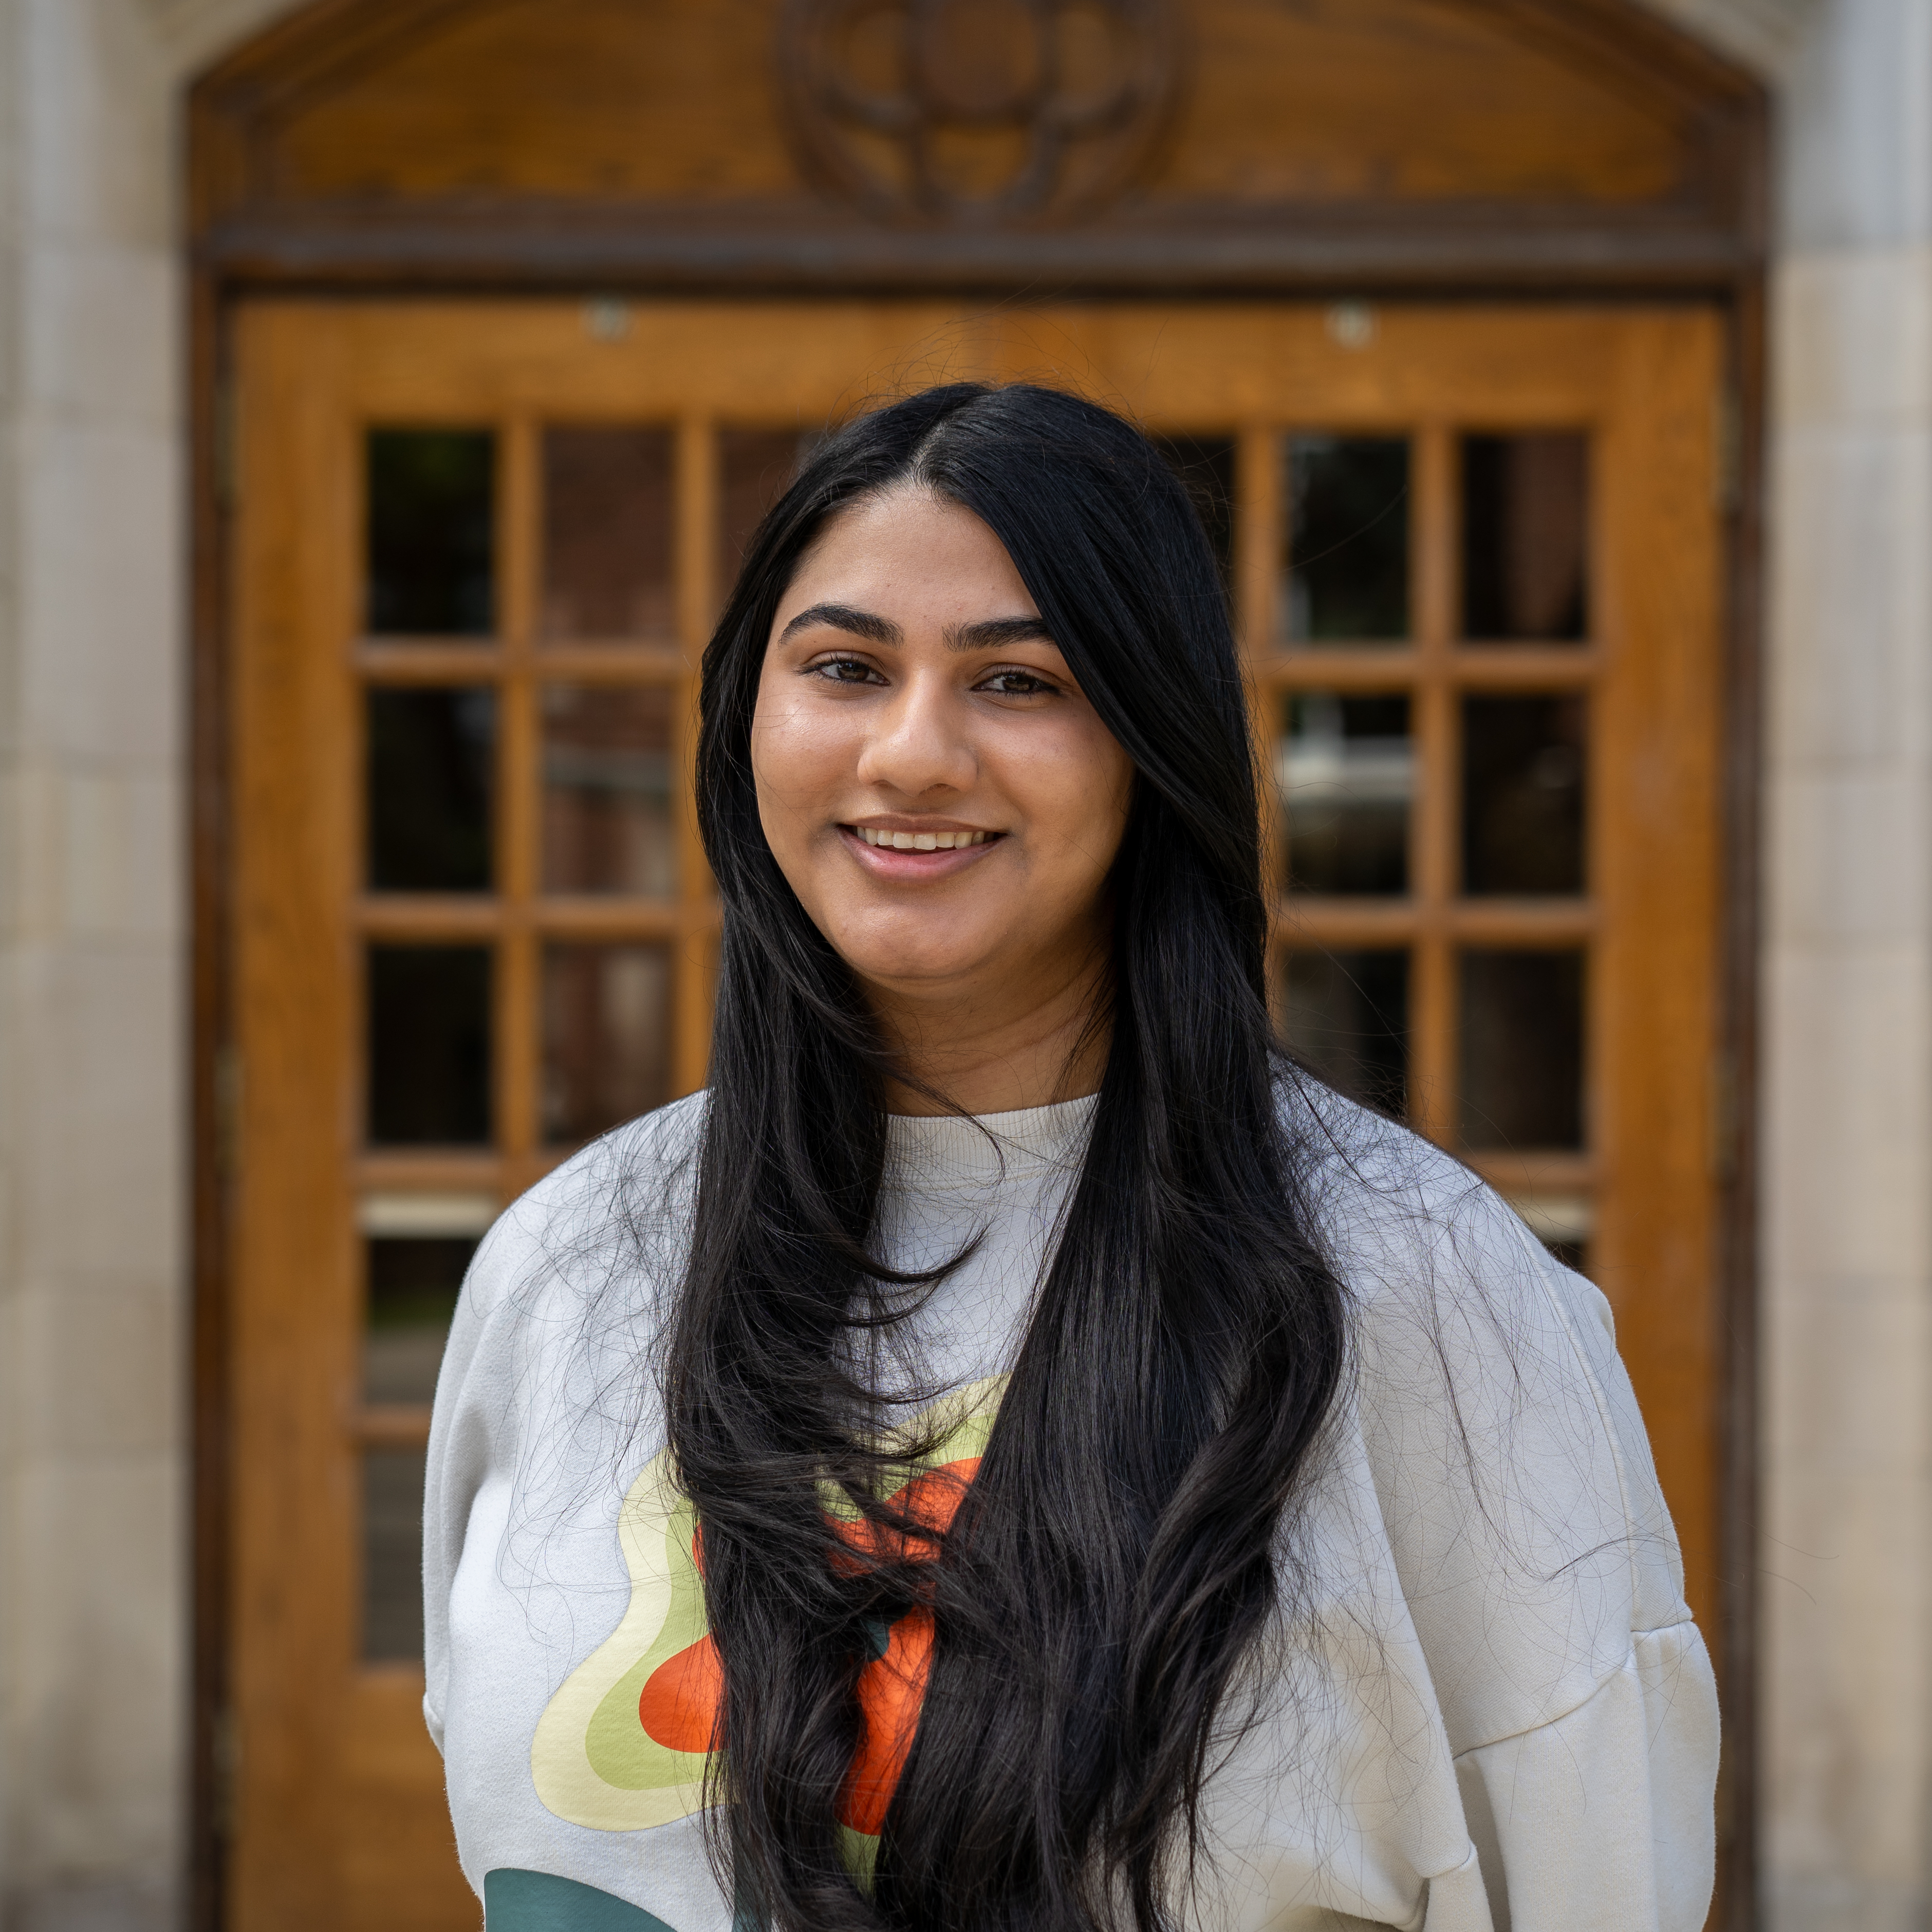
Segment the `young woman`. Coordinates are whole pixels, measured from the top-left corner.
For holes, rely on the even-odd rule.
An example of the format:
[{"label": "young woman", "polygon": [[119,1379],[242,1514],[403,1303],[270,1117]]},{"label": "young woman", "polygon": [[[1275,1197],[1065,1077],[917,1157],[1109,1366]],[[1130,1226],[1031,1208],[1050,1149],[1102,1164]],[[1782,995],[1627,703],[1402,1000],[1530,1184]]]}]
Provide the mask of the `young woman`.
[{"label": "young woman", "polygon": [[1712,1678],[1606,1304],[1461,1167],[1298,1071],[1269,1030],[1257,788],[1240,674],[1214,562],[1184,492],[1134,429],[1088,403],[1040,388],[936,388],[858,421],[820,448],[761,528],[704,664],[699,810],[724,911],[711,1085],[587,1149],[506,1214],[473,1265],[441,1375],[430,1450],[426,1536],[428,1723],[445,1755],[459,1850],[494,1932],[551,1928],[976,1932],[1393,1926],[1444,1932],[1692,1932],[1709,1900],[1717,1723]]}]

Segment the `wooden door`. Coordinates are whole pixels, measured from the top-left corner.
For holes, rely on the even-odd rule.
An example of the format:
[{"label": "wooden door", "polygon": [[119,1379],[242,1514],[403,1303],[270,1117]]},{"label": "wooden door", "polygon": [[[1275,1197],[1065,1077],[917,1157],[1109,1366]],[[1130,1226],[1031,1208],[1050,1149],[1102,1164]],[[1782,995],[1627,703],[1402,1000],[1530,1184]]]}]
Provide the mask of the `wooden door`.
[{"label": "wooden door", "polygon": [[473,1925],[419,1708],[417,1506],[435,1360],[466,1252],[494,1211],[588,1135],[702,1083],[717,914],[694,830],[688,778],[694,664],[740,541],[811,434],[867,397],[959,375],[1027,375],[1079,387],[1139,412],[1196,489],[1221,548],[1255,686],[1257,732],[1280,783],[1271,862],[1281,896],[1273,968],[1284,1025],[1316,1066],[1462,1153],[1611,1294],[1708,1627],[1715,1610],[1713,1095],[1718,920],[1719,322],[1702,310],[1099,304],[960,320],[936,304],[271,302],[238,315],[231,740],[238,1145],[232,1197],[232,1923],[244,1930]]}]

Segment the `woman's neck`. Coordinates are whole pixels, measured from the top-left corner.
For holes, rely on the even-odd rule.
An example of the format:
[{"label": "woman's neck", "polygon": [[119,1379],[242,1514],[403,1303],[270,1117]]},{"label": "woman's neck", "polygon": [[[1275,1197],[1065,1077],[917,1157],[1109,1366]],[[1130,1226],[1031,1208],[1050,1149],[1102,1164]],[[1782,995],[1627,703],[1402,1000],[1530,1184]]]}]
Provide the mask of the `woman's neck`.
[{"label": "woman's neck", "polygon": [[938,994],[868,986],[868,998],[911,1081],[888,1081],[887,1111],[904,1115],[934,1115],[949,1111],[924,1089],[934,1090],[953,1106],[974,1115],[1021,1111],[1084,1096],[1098,1090],[1105,1067],[1111,1029],[1094,1019],[1106,988],[1106,961],[1090,953],[1062,970],[1021,988],[954,989]]}]

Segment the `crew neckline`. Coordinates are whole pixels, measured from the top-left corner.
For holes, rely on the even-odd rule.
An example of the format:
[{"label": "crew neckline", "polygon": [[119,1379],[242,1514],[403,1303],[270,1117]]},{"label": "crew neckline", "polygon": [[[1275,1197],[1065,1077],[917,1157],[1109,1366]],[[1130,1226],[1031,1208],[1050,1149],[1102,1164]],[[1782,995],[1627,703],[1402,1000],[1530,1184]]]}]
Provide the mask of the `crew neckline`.
[{"label": "crew neckline", "polygon": [[887,1115],[886,1185],[898,1187],[981,1186],[1077,1164],[1084,1150],[1099,1095],[1094,1094],[1041,1107],[974,1117]]}]

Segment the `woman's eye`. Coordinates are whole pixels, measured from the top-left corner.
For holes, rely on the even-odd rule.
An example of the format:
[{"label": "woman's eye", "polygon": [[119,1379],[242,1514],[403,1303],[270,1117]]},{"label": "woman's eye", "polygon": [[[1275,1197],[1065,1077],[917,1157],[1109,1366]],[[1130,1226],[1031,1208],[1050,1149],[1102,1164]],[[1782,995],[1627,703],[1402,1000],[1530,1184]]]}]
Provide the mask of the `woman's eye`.
[{"label": "woman's eye", "polygon": [[995,670],[982,680],[980,688],[999,695],[1029,696],[1052,692],[1056,688],[1045,679],[1033,673],[1016,669]]},{"label": "woman's eye", "polygon": [[884,682],[874,668],[862,661],[852,658],[836,658],[822,662],[812,668],[813,674],[834,682],[851,684]]}]

